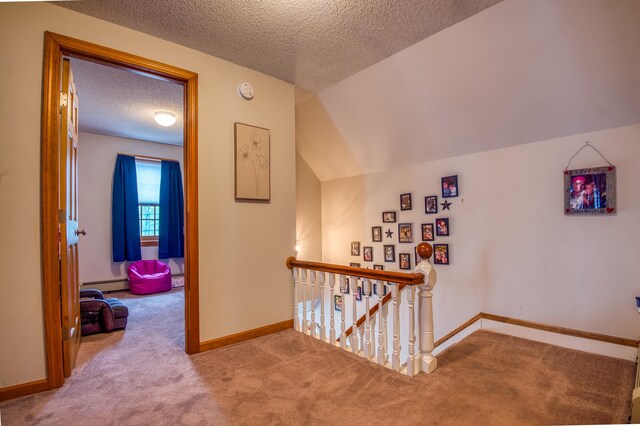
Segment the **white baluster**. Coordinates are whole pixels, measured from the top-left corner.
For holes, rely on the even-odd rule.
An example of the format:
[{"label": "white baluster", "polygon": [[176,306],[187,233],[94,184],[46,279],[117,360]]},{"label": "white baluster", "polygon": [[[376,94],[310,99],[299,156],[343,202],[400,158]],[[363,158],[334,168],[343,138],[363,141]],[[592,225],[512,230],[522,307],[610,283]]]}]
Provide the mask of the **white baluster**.
[{"label": "white baluster", "polygon": [[340,290],[342,298],[341,324],[340,345],[342,349],[346,350],[346,339],[347,341],[346,330],[345,319],[346,297],[345,293],[346,287],[346,278],[344,275],[340,275]]},{"label": "white baluster", "polygon": [[364,348],[364,354],[365,358],[370,359],[371,349],[371,341],[370,324],[369,301],[370,296],[371,292],[371,284],[369,279],[365,278],[363,282],[362,290],[365,302],[365,309]]},{"label": "white baluster", "polygon": [[300,331],[300,324],[298,310],[298,289],[297,291],[298,285],[298,281],[299,273],[297,268],[293,268],[293,280],[294,284],[293,301],[293,307],[294,325],[294,329]]},{"label": "white baluster", "polygon": [[409,315],[409,344],[408,348],[407,369],[407,375],[411,377],[416,375],[419,371],[416,367],[415,356],[415,343],[416,339],[415,334],[415,326],[414,303],[414,299],[415,291],[414,286],[410,286],[407,290],[408,305]]},{"label": "white baluster", "polygon": [[353,309],[352,314],[353,322],[352,322],[351,345],[351,349],[353,353],[358,353],[358,335],[356,327],[358,317],[357,316],[357,302],[356,298],[357,294],[357,278],[354,276],[351,277],[350,289],[352,296],[352,305]]},{"label": "white baluster", "polygon": [[335,326],[334,321],[335,323],[334,314],[335,310],[333,306],[335,302],[335,295],[334,291],[335,281],[335,274],[331,273],[329,275],[329,283],[331,295],[330,302],[331,306],[330,313],[331,311],[330,318],[330,326],[329,343],[334,344],[335,342]]},{"label": "white baluster", "polygon": [[307,274],[307,270],[302,268],[301,272],[301,276],[303,288],[303,319],[302,323],[303,327],[302,332],[306,334],[307,332],[307,327],[308,323],[307,318],[307,307],[306,290]]},{"label": "white baluster", "polygon": [[319,272],[320,291],[321,295],[321,317],[320,334],[320,338],[322,341],[326,341],[326,336],[325,313],[325,295],[324,288],[325,276],[324,272]]},{"label": "white baluster", "polygon": [[316,338],[316,333],[315,310],[315,290],[316,272],[313,270],[310,271],[311,289],[311,331],[310,333],[312,337]]},{"label": "white baluster", "polygon": [[385,360],[384,358],[385,366],[388,362],[389,358],[389,353],[391,352],[388,340],[388,327],[389,307],[388,303],[383,306],[383,326],[384,330],[383,335],[383,345],[385,349]]},{"label": "white baluster", "polygon": [[400,309],[401,295],[398,283],[393,283],[392,290],[393,318],[393,343],[392,364],[392,368],[397,371],[401,370],[400,369],[400,353],[401,349],[400,340]]},{"label": "white baluster", "polygon": [[370,340],[371,344],[370,347],[370,351],[368,359],[370,360],[374,360],[376,355],[376,338],[375,340],[376,335],[377,317],[376,315],[372,315],[370,319]]},{"label": "white baluster", "polygon": [[384,344],[384,334],[386,331],[386,316],[383,320],[383,301],[385,285],[383,281],[377,281],[376,287],[378,299],[378,315],[379,319],[378,324],[378,343],[377,360],[378,364],[383,365],[386,363],[386,354],[385,356],[386,347]]}]

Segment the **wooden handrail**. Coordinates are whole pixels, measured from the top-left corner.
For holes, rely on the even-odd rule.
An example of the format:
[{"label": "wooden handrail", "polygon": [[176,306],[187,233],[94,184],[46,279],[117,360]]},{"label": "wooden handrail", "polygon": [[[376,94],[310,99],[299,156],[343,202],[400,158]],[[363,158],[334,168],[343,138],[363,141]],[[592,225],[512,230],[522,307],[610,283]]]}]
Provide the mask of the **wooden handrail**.
[{"label": "wooden handrail", "polygon": [[352,276],[362,278],[367,278],[372,280],[387,281],[399,284],[403,286],[408,285],[420,285],[424,283],[424,275],[420,273],[404,273],[387,271],[375,270],[364,268],[354,267],[316,262],[302,261],[298,260],[294,257],[289,257],[286,261],[286,266],[290,269],[299,268],[324,272],[341,274],[347,276]]}]

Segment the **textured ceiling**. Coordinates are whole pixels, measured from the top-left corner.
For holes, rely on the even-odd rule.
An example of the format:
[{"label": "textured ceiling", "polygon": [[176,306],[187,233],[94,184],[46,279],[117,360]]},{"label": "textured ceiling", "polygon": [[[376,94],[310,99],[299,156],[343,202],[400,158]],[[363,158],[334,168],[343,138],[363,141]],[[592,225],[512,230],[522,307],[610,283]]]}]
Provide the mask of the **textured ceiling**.
[{"label": "textured ceiling", "polygon": [[298,93],[318,92],[369,66],[502,0],[251,0],[184,0],[86,0],[52,3],[195,49],[289,82],[304,90]]},{"label": "textured ceiling", "polygon": [[[77,59],[72,59],[72,68],[77,88],[79,101],[79,130],[81,131],[176,145],[183,145],[183,86],[162,80],[111,67]],[[177,120],[172,127],[162,127],[153,120],[155,111],[166,111],[175,113]]]},{"label": "textured ceiling", "polygon": [[296,108],[296,142],[299,153],[322,181],[385,170],[455,156],[640,123],[640,0],[507,0],[420,42],[336,84]]}]

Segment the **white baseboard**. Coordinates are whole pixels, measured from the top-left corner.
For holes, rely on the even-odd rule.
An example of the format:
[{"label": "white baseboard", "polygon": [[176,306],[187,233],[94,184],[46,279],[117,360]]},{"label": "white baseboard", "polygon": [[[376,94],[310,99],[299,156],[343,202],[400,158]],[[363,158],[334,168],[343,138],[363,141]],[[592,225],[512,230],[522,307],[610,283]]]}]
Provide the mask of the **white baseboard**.
[{"label": "white baseboard", "polygon": [[505,323],[482,318],[474,324],[474,328],[479,322],[479,328],[513,336],[578,350],[627,360],[635,362],[638,354],[638,348],[571,336]]},{"label": "white baseboard", "polygon": [[446,341],[436,348],[434,349],[433,354],[437,355],[444,350],[460,341],[472,333],[476,331],[481,329],[480,319],[478,320]]}]

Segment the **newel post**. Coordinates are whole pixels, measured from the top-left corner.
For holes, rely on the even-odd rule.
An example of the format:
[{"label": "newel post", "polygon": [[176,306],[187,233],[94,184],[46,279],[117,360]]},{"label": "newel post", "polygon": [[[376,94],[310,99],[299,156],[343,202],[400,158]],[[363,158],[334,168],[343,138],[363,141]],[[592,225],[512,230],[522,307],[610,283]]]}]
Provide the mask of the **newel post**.
[{"label": "newel post", "polygon": [[419,364],[418,369],[428,374],[434,371],[437,367],[437,360],[432,353],[434,349],[434,330],[433,317],[432,292],[437,280],[437,274],[433,266],[428,259],[430,258],[433,252],[432,246],[427,243],[422,243],[417,246],[418,254],[423,260],[416,266],[415,273],[422,273],[425,278],[424,283],[418,287],[419,342],[419,349],[420,355],[416,360]]}]

